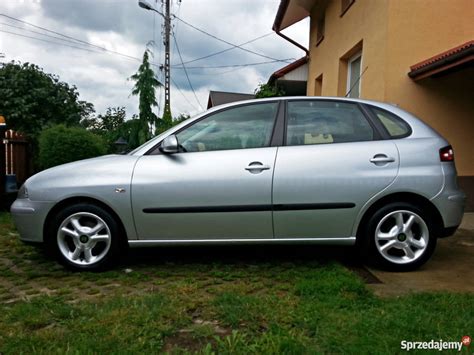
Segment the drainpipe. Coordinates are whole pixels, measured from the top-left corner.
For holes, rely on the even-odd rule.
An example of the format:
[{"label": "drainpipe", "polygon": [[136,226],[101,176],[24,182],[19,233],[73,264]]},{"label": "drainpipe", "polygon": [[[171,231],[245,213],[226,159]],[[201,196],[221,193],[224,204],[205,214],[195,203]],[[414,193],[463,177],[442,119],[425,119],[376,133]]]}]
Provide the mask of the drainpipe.
[{"label": "drainpipe", "polygon": [[306,53],[306,57],[309,58],[309,53],[308,49],[294,40],[281,33],[281,24],[284,16],[288,8],[290,1],[291,0],[281,0],[275,19],[273,24],[272,29],[275,33],[287,41],[296,46],[302,50]]},{"label": "drainpipe", "polygon": [[306,57],[309,58],[309,50],[305,47],[292,39],[283,34],[277,29],[274,27],[273,29],[276,33],[278,35],[292,44],[296,46],[302,50],[306,53]]}]

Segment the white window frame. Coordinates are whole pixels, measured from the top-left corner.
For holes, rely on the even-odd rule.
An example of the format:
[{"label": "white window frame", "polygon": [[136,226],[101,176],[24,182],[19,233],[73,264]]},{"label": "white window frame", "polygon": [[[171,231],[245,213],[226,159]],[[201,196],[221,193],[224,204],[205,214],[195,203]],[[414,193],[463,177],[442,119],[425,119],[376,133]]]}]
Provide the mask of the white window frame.
[{"label": "white window frame", "polygon": [[362,70],[362,50],[355,54],[355,55],[348,59],[347,64],[347,70],[346,91],[346,95],[348,95],[349,91],[351,88],[351,83],[350,81],[352,72],[352,68],[351,64],[356,60],[360,58],[361,58],[360,70],[358,75],[359,77],[358,83],[359,95],[358,99],[359,98],[361,97],[361,80],[362,78],[360,77]]}]

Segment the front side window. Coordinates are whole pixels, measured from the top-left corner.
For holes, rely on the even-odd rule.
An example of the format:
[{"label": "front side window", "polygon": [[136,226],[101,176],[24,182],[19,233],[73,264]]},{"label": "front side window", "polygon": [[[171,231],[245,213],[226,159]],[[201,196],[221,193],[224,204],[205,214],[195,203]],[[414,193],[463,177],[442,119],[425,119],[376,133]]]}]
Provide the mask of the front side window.
[{"label": "front side window", "polygon": [[288,103],[288,110],[287,115],[288,119],[287,130],[287,145],[298,145],[321,144],[351,142],[362,141],[369,141],[374,139],[374,132],[372,127],[367,120],[356,104],[333,101],[294,101]]},{"label": "front side window", "polygon": [[199,121],[187,128],[177,134],[178,141],[184,152],[197,152],[221,150],[254,148],[265,147],[269,145],[278,108],[278,102],[270,102],[272,103],[255,104],[228,109],[211,115]]}]

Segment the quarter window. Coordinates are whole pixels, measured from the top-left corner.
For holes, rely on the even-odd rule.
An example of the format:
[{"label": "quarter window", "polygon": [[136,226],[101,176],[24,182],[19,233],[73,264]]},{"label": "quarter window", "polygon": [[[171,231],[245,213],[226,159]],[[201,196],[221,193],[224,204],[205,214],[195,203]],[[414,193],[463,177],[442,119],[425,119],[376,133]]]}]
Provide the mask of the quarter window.
[{"label": "quarter window", "polygon": [[386,129],[389,134],[392,138],[399,138],[407,136],[410,132],[410,128],[406,122],[401,119],[397,116],[387,111],[373,107],[372,109],[373,111]]},{"label": "quarter window", "polygon": [[271,103],[257,104],[236,107],[213,114],[199,121],[177,134],[178,142],[185,152],[197,152],[236,149],[255,148],[268,146],[270,142],[276,115],[278,108],[278,102]]},{"label": "quarter window", "polygon": [[367,120],[356,104],[330,101],[294,101],[288,103],[287,145],[323,144],[362,141],[369,141],[374,139],[374,132],[372,127]]}]

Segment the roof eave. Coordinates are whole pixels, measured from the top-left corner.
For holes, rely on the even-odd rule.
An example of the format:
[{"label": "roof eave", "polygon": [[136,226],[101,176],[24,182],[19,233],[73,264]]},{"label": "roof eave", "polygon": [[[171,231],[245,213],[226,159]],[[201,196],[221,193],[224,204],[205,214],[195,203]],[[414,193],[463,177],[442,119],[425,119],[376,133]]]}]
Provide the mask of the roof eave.
[{"label": "roof eave", "polygon": [[430,58],[422,62],[416,64],[410,67],[411,70],[408,74],[409,77],[416,81],[433,75],[441,73],[454,68],[474,61],[474,41],[469,41],[469,42]]},{"label": "roof eave", "polygon": [[288,27],[302,20],[310,15],[310,11],[314,4],[316,0],[281,0],[272,28],[274,31],[278,33]]},{"label": "roof eave", "polygon": [[272,28],[273,31],[278,32],[281,30],[281,24],[284,16],[287,10],[289,4],[289,0],[281,0],[275,19]]},{"label": "roof eave", "polygon": [[274,72],[270,77],[268,81],[269,84],[273,84],[275,81],[294,70],[300,67],[308,62],[308,58],[309,57],[305,56]]}]

